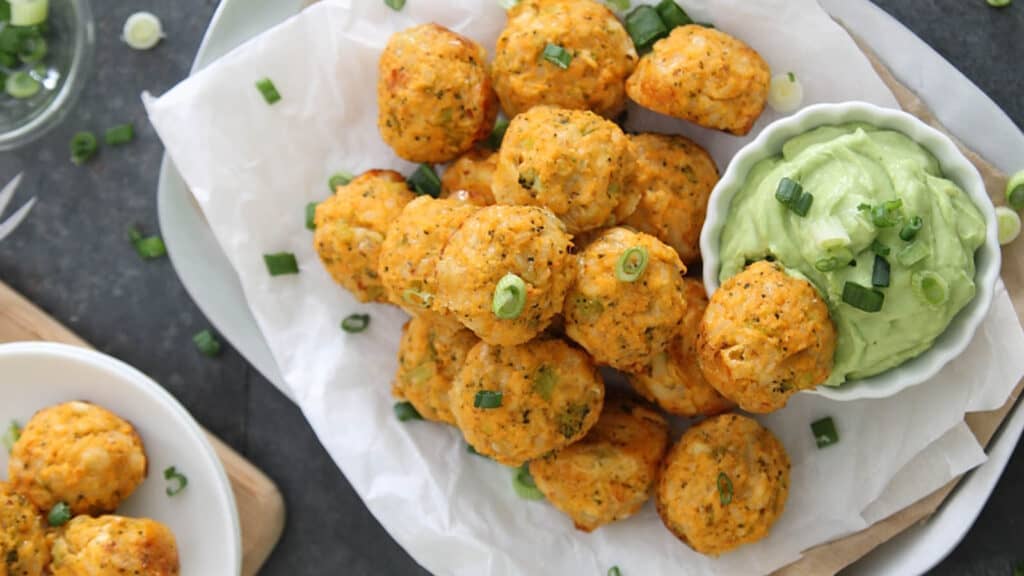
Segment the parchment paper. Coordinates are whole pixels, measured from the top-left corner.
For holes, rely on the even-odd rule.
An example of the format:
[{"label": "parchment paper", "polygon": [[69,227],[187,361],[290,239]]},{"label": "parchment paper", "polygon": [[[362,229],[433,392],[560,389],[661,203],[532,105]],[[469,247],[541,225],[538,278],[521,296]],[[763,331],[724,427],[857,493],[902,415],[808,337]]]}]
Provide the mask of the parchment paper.
[{"label": "parchment paper", "polygon": [[[329,0],[264,33],[157,99],[144,98],[152,121],[242,281],[249,304],[295,398],[327,449],[376,517],[421,564],[439,574],[552,574],[603,573],[613,564],[630,574],[752,574],[769,572],[799,558],[800,551],[868,525],[863,515],[897,476],[915,500],[914,482],[935,482],[935,476],[914,478],[915,470],[935,472],[934,459],[947,459],[949,479],[977,460],[977,447],[955,431],[977,398],[1002,400],[1024,372],[1024,359],[1017,354],[1024,342],[1016,317],[997,312],[1010,303],[1003,289],[970,349],[929,382],[887,400],[840,403],[801,394],[786,409],[762,419],[783,441],[793,461],[790,499],[785,513],[767,539],[714,559],[695,554],[664,530],[651,505],[632,518],[585,535],[573,529],[570,521],[545,503],[520,501],[511,489],[509,470],[467,452],[457,430],[427,423],[399,424],[392,415],[390,388],[403,313],[392,307],[360,305],[329,279],[313,251],[311,235],[304,228],[304,204],[327,196],[327,176],[341,168],[356,172],[372,168],[411,169],[381,142],[376,129],[376,59],[391,32],[432,20],[472,37],[491,49],[504,21],[504,13],[493,0],[412,0],[397,14],[379,2]],[[849,37],[811,0],[702,0],[684,3],[690,14],[744,40],[758,50],[776,71],[794,71],[805,85],[805,104],[856,99],[893,107],[897,103]],[[722,169],[746,139],[714,133],[631,108],[628,128],[686,133],[708,148]],[[827,450],[817,450],[807,425],[826,414],[835,419],[843,440]],[[295,252],[302,272],[297,276],[269,277],[261,255],[281,251]],[[368,332],[352,336],[337,329],[341,317],[366,310],[374,317]],[[271,77],[284,99],[268,107],[252,84],[262,77]],[[776,117],[769,112],[760,119],[753,133]]]}]

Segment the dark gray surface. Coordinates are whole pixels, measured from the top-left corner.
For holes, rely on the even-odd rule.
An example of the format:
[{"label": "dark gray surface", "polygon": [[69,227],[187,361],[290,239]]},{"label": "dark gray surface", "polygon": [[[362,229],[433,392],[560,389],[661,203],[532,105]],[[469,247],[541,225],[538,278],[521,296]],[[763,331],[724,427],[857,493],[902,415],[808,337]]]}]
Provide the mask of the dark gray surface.
[{"label": "dark gray surface", "polygon": [[[162,383],[206,426],[268,473],[280,485],[290,511],[284,536],[262,573],[267,574],[418,574],[425,573],[395,544],[364,507],[316,439],[299,410],[230,348],[218,359],[210,360],[193,351],[190,336],[209,326],[179,283],[168,260],[141,262],[126,239],[126,229],[135,223],[148,232],[156,231],[156,183],[162,148],[145,119],[138,95],[143,89],[159,94],[185,77],[216,3],[211,0],[94,0],[98,42],[95,72],[75,110],[60,127],[40,141],[14,153],[0,153],[0,182],[23,170],[27,176],[13,206],[37,195],[40,201],[25,225],[0,245],[0,277],[99,348],[134,365]],[[1024,3],[1000,10],[989,8],[983,0],[881,0],[876,2],[915,31],[996,100],[1020,126],[1024,123],[1020,62],[1024,62]],[[1019,530],[1024,528],[1024,495],[1016,488],[1024,482],[1024,456],[1018,450],[985,510],[963,544],[934,572],[938,574],[1009,575],[1013,564],[1024,559]],[[97,131],[130,120],[136,125],[137,141],[123,148],[104,148],[96,161],[78,168],[67,161],[69,136],[81,128]],[[137,54],[118,41],[121,24],[131,12],[147,9],[160,15],[170,36],[154,50]]]}]

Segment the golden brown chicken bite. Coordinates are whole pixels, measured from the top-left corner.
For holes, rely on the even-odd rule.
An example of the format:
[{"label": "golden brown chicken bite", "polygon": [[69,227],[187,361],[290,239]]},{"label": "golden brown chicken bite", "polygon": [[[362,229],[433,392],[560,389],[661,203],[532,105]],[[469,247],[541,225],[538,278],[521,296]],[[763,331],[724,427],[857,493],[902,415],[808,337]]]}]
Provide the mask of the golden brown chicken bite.
[{"label": "golden brown chicken bite", "polygon": [[479,343],[470,351],[451,391],[451,409],[468,443],[478,452],[508,466],[517,466],[581,439],[598,420],[604,396],[604,384],[595,366],[585,353],[558,339],[539,338],[522,345],[503,347]]},{"label": "golden brown chicken bite", "polygon": [[450,405],[450,392],[454,379],[463,365],[470,349],[479,341],[472,332],[460,325],[434,321],[428,317],[414,317],[404,325],[398,353],[399,366],[393,387],[394,395],[409,401],[426,420],[455,424]]},{"label": "golden brown chicken bite", "polygon": [[497,99],[492,89],[484,48],[471,40],[436,24],[422,24],[397,33],[391,37],[380,58],[377,89],[378,107],[378,126],[383,139],[400,157],[413,162],[440,163],[450,161],[490,134],[497,114]]},{"label": "golden brown chicken bite", "polygon": [[726,414],[707,419],[687,430],[677,443],[670,449],[662,467],[655,498],[659,515],[667,528],[681,540],[699,553],[717,555],[763,538],[782,513],[788,496],[790,464],[789,458],[783,446],[771,432],[752,419],[736,414]]},{"label": "golden brown chicken bite", "polygon": [[617,125],[590,112],[539,106],[517,116],[510,123],[501,147],[492,185],[495,200],[500,204],[545,206],[566,223],[567,230],[573,234],[621,222],[633,212],[640,198],[639,191],[629,185],[635,159],[632,143]]},{"label": "golden brown chicken bite", "polygon": [[85,402],[74,401],[39,410],[29,421],[12,449],[8,465],[9,481],[12,488],[26,495],[40,510],[48,511],[59,502],[66,503],[74,514],[99,514],[113,511],[125,499],[132,494],[145,477],[147,470],[147,459],[141,439],[131,424],[104,408]]},{"label": "golden brown chicken bite", "polygon": [[338,187],[334,195],[317,205],[315,212],[314,247],[324,265],[335,281],[347,289],[361,302],[387,302],[387,294],[378,271],[380,251],[390,224],[398,218],[404,208],[414,197],[401,174],[390,170],[371,170],[360,175],[346,185]]},{"label": "golden brown chicken bite", "polygon": [[687,304],[678,335],[671,341],[667,350],[656,355],[651,363],[643,371],[630,375],[629,380],[634,389],[643,396],[656,403],[667,412],[688,417],[719,414],[732,408],[734,404],[720,394],[705,380],[697,362],[696,342],[699,329],[708,301],[703,284],[697,280],[686,278],[684,282],[684,296]]},{"label": "golden brown chicken bite", "polygon": [[42,576],[50,563],[50,550],[44,520],[33,504],[24,496],[15,491],[9,484],[0,481],[0,576]]},{"label": "golden brown chicken bite", "polygon": [[379,264],[380,279],[391,302],[401,307],[412,315],[433,314],[447,315],[441,308],[436,299],[437,289],[436,266],[443,250],[450,238],[469,217],[477,210],[475,206],[449,199],[435,199],[425,195],[416,198],[405,206],[397,219],[391,223],[380,249]]},{"label": "golden brown chicken bite", "polygon": [[836,332],[826,304],[817,291],[808,281],[788,275],[773,263],[760,260],[725,282],[712,296],[701,323],[697,344],[699,364],[705,379],[721,393],[748,412],[767,413],[784,407],[790,396],[799,391],[812,388],[824,382],[831,372],[836,343]]},{"label": "golden brown chicken bite", "polygon": [[523,0],[508,11],[508,23],[498,39],[492,70],[495,88],[505,112],[510,118],[540,104],[580,110],[591,110],[609,119],[616,116],[625,109],[625,80],[636,67],[637,55],[633,43],[620,21],[608,8],[592,0]]},{"label": "golden brown chicken bite", "polygon": [[626,372],[642,372],[679,332],[681,322],[686,311],[683,280],[686,269],[673,250],[652,236],[619,227],[610,229],[594,240],[578,255],[574,281],[565,301],[564,315],[567,335],[586,349],[599,364],[605,364]]},{"label": "golden brown chicken bite", "polygon": [[[486,342],[498,345],[511,345],[523,343],[540,334],[558,313],[572,277],[571,241],[562,223],[549,211],[542,208],[522,206],[488,206],[474,213],[450,239],[437,265],[438,303]],[[503,302],[511,306],[497,306]]]},{"label": "golden brown chicken bite", "polygon": [[446,169],[441,177],[441,198],[449,198],[479,206],[487,206],[495,204],[492,188],[493,175],[496,169],[498,153],[494,152],[475,149],[461,156]]},{"label": "golden brown chicken bite", "polygon": [[53,553],[52,576],[178,576],[180,569],[178,551],[174,535],[165,525],[150,519],[113,516],[103,516],[96,518],[80,516],[73,519],[57,532],[52,549]]},{"label": "golden brown chicken bite", "polygon": [[699,238],[704,222],[709,197],[718,179],[718,171],[710,155],[701,147],[683,136],[655,134],[637,134],[629,137],[634,146],[637,159],[631,186],[635,186],[642,195],[636,209],[623,223],[656,237],[676,250],[685,264],[692,265],[700,260]]},{"label": "golden brown chicken bite", "polygon": [[763,110],[767,100],[770,77],[770,68],[757,52],[739,40],[716,29],[698,25],[688,25],[674,29],[668,37],[656,42],[651,53],[644,56],[627,82],[626,90],[630,98],[642,106],[660,113],[690,121],[702,126],[741,135],[747,134]]},{"label": "golden brown chicken bite", "polygon": [[658,412],[626,395],[609,392],[600,417],[595,425],[583,439],[562,449],[530,462],[529,470],[538,488],[553,505],[571,518],[578,529],[589,532],[603,525],[632,516],[647,502],[652,494],[658,469],[669,442],[669,424]]}]

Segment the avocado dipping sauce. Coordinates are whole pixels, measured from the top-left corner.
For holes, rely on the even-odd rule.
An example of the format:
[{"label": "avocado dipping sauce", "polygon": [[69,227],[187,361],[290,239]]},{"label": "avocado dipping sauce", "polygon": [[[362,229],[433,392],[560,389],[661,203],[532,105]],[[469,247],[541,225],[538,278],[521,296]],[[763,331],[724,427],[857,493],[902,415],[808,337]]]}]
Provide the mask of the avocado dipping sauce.
[{"label": "avocado dipping sauce", "polygon": [[[750,262],[774,257],[790,274],[807,278],[826,299],[838,336],[833,371],[826,385],[837,386],[848,380],[869,377],[905,362],[927,350],[975,293],[975,252],[984,242],[987,227],[980,212],[961,188],[943,177],[937,160],[923,147],[901,133],[860,123],[820,127],[785,142],[781,155],[757,162],[732,200],[720,241],[720,282],[740,272]],[[804,217],[775,198],[783,177],[799,183],[814,199]],[[884,294],[880,311],[868,312],[843,300],[847,282]],[[875,271],[876,252],[886,253],[882,256],[889,265],[888,287],[872,286],[881,279]],[[915,216],[922,225],[915,235],[906,229]]]}]

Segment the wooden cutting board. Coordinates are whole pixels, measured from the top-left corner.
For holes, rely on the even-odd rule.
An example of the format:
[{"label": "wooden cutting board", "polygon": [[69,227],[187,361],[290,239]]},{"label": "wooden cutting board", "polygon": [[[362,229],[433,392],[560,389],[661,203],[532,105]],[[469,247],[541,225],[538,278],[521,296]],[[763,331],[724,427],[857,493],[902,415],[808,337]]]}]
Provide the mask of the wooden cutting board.
[{"label": "wooden cutting board", "polygon": [[[276,485],[262,472],[218,438],[207,432],[207,437],[220,459],[229,478],[236,500],[241,530],[243,561],[242,576],[252,576],[256,574],[280,538],[285,523],[285,508],[282,496]],[[5,284],[0,281],[0,344],[19,341],[46,341],[74,345],[89,348],[88,344]]]}]

